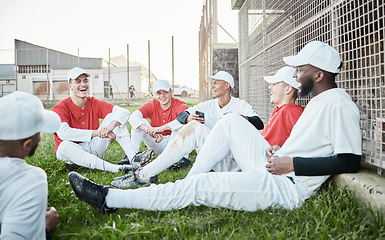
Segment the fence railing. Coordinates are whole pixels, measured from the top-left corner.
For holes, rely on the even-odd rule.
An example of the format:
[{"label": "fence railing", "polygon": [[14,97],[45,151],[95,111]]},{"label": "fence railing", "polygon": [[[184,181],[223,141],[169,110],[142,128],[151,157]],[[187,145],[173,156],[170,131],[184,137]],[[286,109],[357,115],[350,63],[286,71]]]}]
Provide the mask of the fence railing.
[{"label": "fence railing", "polygon": [[[261,117],[266,121],[271,113],[273,107],[269,102],[269,96],[268,85],[263,81],[263,76],[273,74],[284,65],[282,57],[295,54],[307,43],[312,40],[326,41],[340,52],[343,62],[343,67],[338,79],[339,86],[346,89],[360,109],[363,140],[363,160],[377,167],[379,174],[384,174],[385,164],[385,77],[384,63],[385,59],[384,48],[385,2],[376,0],[312,0],[306,1],[272,0],[245,0],[239,12],[239,24],[240,44],[239,53],[240,97],[250,102]],[[298,99],[299,104],[306,106],[309,98]]]}]

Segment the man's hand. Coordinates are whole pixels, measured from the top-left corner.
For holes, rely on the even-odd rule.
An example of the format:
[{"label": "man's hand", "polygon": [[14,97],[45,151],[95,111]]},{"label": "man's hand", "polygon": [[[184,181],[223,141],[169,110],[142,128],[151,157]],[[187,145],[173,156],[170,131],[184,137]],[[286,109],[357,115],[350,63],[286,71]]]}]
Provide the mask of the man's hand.
[{"label": "man's hand", "polygon": [[102,127],[100,128],[99,137],[102,138],[110,138],[110,134],[116,127],[120,125],[120,123],[115,120],[114,121],[110,121],[112,122],[108,125],[104,127]]},{"label": "man's hand", "polygon": [[191,116],[190,114],[186,120],[186,124],[187,123],[191,121],[195,120],[203,124],[204,124],[204,118],[201,117],[197,114],[191,114]]},{"label": "man's hand", "polygon": [[289,157],[277,157],[273,156],[267,159],[269,163],[266,166],[268,171],[273,174],[280,175],[289,173],[293,171],[294,171],[293,160],[293,158]]},{"label": "man's hand", "polygon": [[45,226],[46,224],[46,228],[49,232],[53,232],[58,227],[59,221],[59,216],[56,209],[53,207],[49,207],[48,209],[47,207],[46,217],[46,221]]},{"label": "man's hand", "polygon": [[163,139],[163,135],[159,133],[156,133],[156,135],[155,133],[153,137],[156,143],[160,143]]},{"label": "man's hand", "polygon": [[165,125],[158,127],[154,127],[148,128],[146,129],[146,133],[150,135],[150,136],[154,136],[157,133],[161,133],[167,130],[171,130],[171,129],[166,123]]},{"label": "man's hand", "polygon": [[117,137],[116,134],[111,131],[111,132],[108,133],[107,136],[108,137],[110,142],[113,142],[116,138]]},{"label": "man's hand", "polygon": [[270,147],[266,149],[266,155],[269,160],[281,147],[277,145]]}]

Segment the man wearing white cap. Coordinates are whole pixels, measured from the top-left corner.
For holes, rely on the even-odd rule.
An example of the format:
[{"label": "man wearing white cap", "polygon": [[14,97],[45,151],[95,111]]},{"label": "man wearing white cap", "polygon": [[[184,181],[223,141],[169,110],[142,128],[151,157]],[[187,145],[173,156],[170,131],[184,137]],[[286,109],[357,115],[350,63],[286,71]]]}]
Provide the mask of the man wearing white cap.
[{"label": "man wearing white cap", "polygon": [[[339,72],[341,60],[337,51],[326,43],[314,41],[307,44],[297,55],[284,58],[286,63],[297,68],[294,75],[299,83],[299,95],[304,96],[311,93],[313,97],[298,120],[289,137],[279,150],[273,149],[258,131],[242,117],[237,114],[226,114],[213,128],[202,147],[192,168],[186,178],[175,182],[131,190],[112,189],[95,183],[74,172],[69,173],[70,183],[77,197],[95,208],[103,211],[110,208],[131,208],[155,210],[166,210],[179,209],[191,205],[197,206],[202,205],[248,211],[255,211],[276,205],[289,209],[299,207],[306,199],[315,194],[321,185],[333,174],[359,171],[361,152],[360,112],[344,89],[337,88],[335,77]],[[230,151],[241,168],[242,172],[209,172],[212,168],[226,156]]]},{"label": "man wearing white cap", "polygon": [[[170,85],[167,80],[158,80],[154,85],[155,98],[146,103],[137,110],[133,112],[129,119],[129,123],[132,125],[131,134],[131,139],[132,145],[135,151],[138,152],[142,141],[146,143],[147,147],[154,150],[156,154],[160,154],[164,150],[166,146],[176,135],[178,131],[182,126],[176,119],[177,115],[188,108],[186,103],[176,98],[172,97],[172,90]],[[191,165],[191,161],[187,158],[183,157],[177,166],[186,166]],[[128,158],[119,163],[127,163]],[[151,123],[146,120],[149,118]]]},{"label": "man wearing white cap", "polygon": [[292,67],[285,66],[278,71],[274,76],[265,76],[264,78],[266,82],[270,83],[269,90],[271,91],[270,100],[272,104],[275,104],[273,111],[261,135],[268,141],[271,146],[277,145],[282,146],[290,134],[293,127],[302,113],[303,111],[303,107],[294,103],[298,96],[298,83],[293,76],[295,69]]},{"label": "man wearing white cap", "polygon": [[[57,103],[52,109],[55,112],[60,116],[61,120],[60,128],[54,136],[56,145],[55,152],[58,159],[66,162],[69,166],[73,165],[112,172],[127,171],[133,169],[131,164],[124,165],[112,164],[102,159],[108,148],[110,143],[115,140],[120,144],[126,154],[134,162],[144,164],[152,159],[153,154],[152,150],[139,154],[135,152],[131,144],[130,135],[125,125],[130,115],[129,111],[125,109],[97,99],[93,97],[88,96],[90,74],[81,68],[75,67],[69,71],[67,76],[70,93],[69,97]],[[99,119],[103,119],[103,123],[99,124]]]},{"label": "man wearing white cap", "polygon": [[52,207],[47,210],[47,198],[48,194],[46,173],[42,169],[30,165],[25,162],[24,158],[28,156],[33,156],[38,145],[41,139],[41,132],[48,133],[52,133],[56,132],[60,124],[60,119],[58,115],[50,111],[44,110],[42,103],[36,96],[26,93],[17,91],[0,98],[0,163],[1,161],[0,173],[0,239],[46,239],[46,212],[47,214],[47,224],[50,220],[51,231],[57,228],[58,222],[58,216],[56,210]]},{"label": "man wearing white cap", "polygon": [[[211,82],[211,87],[214,99],[203,102],[196,105],[179,114],[177,118],[179,122],[186,125],[180,129],[176,137],[154,161],[144,167],[139,169],[135,172],[129,174],[122,178],[116,178],[110,185],[119,188],[130,188],[143,185],[154,182],[156,175],[177,162],[184,156],[195,149],[199,152],[208,135],[220,118],[229,113],[237,114],[248,120],[249,124],[254,126],[257,129],[263,129],[263,123],[257,115],[250,104],[245,101],[231,96],[230,92],[234,85],[233,77],[228,72],[220,71],[213,76],[206,77],[206,81]],[[239,171],[240,169],[238,165],[234,160],[230,153],[219,163],[213,167],[213,171]],[[198,114],[199,112],[204,114],[203,117]]]}]

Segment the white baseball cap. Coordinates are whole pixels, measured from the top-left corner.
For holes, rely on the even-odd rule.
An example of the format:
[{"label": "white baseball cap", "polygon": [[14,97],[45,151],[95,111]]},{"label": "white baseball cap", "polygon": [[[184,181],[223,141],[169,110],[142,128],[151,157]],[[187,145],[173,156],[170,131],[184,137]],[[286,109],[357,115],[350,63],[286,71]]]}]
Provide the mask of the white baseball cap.
[{"label": "white baseball cap", "polygon": [[295,70],[293,67],[285,66],[277,71],[274,76],[264,76],[264,80],[269,83],[272,84],[280,82],[284,82],[297,89],[299,84],[293,76]]},{"label": "white baseball cap", "polygon": [[86,77],[90,77],[91,75],[87,72],[81,68],[77,67],[75,67],[69,71],[67,75],[67,79],[69,83],[71,79],[75,79],[81,75],[84,74],[88,76]]},{"label": "white baseball cap", "polygon": [[49,133],[53,133],[57,131],[61,121],[59,116],[54,112],[45,110],[41,101],[36,96],[24,92],[16,91],[1,98],[0,99],[0,140],[17,140],[29,138],[39,132]]},{"label": "white baseball cap", "polygon": [[158,80],[154,85],[154,91],[155,93],[159,91],[159,90],[170,91],[171,87],[167,80]]},{"label": "white baseball cap", "polygon": [[232,89],[234,86],[234,80],[232,76],[227,72],[223,71],[219,71],[213,76],[208,76],[204,79],[208,82],[210,82],[214,79],[217,80],[221,80],[225,81],[229,83]]},{"label": "white baseball cap", "polygon": [[312,41],[305,45],[300,51],[297,55],[285,57],[284,56],[283,60],[287,65],[296,67],[305,65],[309,64],[313,66],[332,73],[339,73],[340,69],[341,59],[338,51],[329,45],[323,42],[319,41]]}]

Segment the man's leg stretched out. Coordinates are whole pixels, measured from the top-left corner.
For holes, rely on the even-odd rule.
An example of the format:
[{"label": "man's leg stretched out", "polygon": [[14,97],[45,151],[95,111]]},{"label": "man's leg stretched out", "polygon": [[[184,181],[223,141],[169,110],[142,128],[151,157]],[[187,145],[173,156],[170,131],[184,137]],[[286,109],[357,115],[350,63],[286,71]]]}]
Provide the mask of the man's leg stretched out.
[{"label": "man's leg stretched out", "polygon": [[270,146],[256,128],[241,116],[237,114],[225,114],[216,124],[207,137],[199,153],[193,166],[188,175],[188,177],[196,174],[208,172],[223,161],[228,154],[231,153],[235,161],[243,172],[253,171],[257,169],[266,169],[267,160],[265,150]]},{"label": "man's leg stretched out", "polygon": [[223,172],[219,173],[213,172],[199,174],[171,183],[156,185],[132,190],[110,189],[101,185],[98,185],[74,172],[69,173],[70,183],[79,199],[84,201],[100,211],[103,211],[115,208],[129,208],[165,211],[175,209],[180,209],[190,205],[198,206],[202,205],[219,208],[227,208],[236,210],[255,211],[259,209],[263,209],[270,206],[279,205],[285,208],[291,209],[300,205],[304,200],[297,188],[287,177],[279,175],[274,175],[265,170],[249,172]]},{"label": "man's leg stretched out", "polygon": [[[156,176],[156,175],[169,167],[180,160],[181,158],[196,148],[199,153],[199,149],[203,144],[206,138],[210,131],[206,126],[196,121],[192,121],[182,128],[179,131],[177,135],[174,140],[169,143],[162,153],[153,161],[144,167],[124,177],[120,177],[112,182],[111,185],[118,188],[129,188],[151,182],[151,178]],[[140,181],[136,181],[139,177]]]}]

